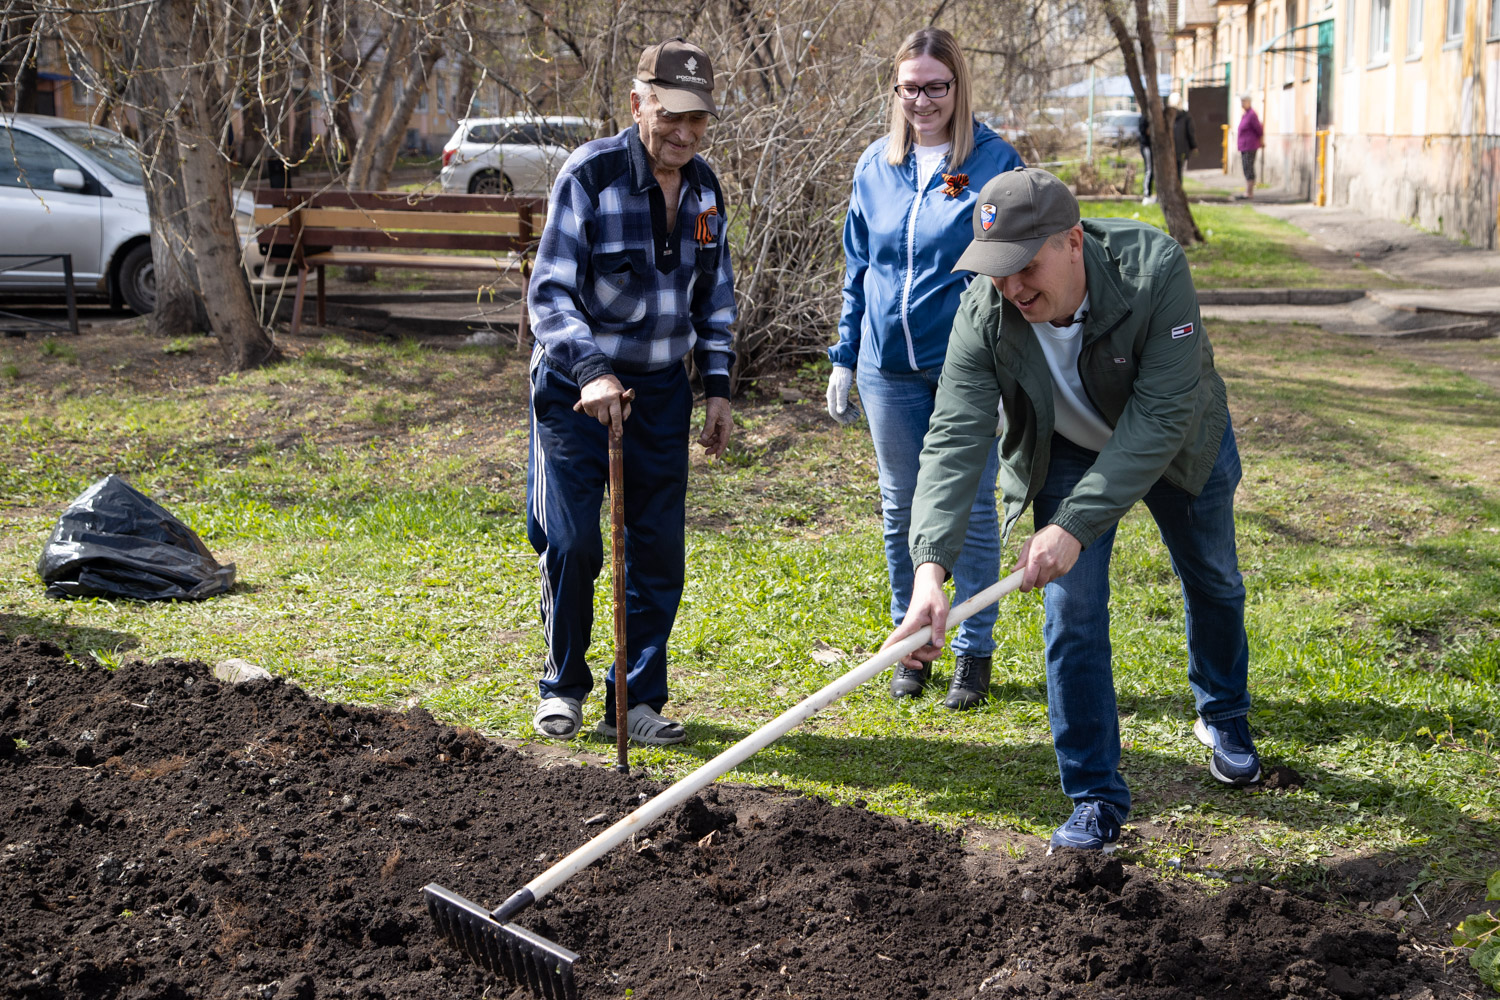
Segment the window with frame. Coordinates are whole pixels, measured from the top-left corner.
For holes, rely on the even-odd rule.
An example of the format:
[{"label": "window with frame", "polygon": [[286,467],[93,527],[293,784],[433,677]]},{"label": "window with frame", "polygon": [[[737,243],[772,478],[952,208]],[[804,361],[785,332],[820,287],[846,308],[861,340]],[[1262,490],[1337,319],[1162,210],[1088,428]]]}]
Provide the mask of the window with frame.
[{"label": "window with frame", "polygon": [[1345,25],[1344,53],[1345,57],[1344,63],[1346,68],[1352,68],[1355,64],[1355,33],[1357,18],[1358,0],[1346,0],[1346,8],[1344,17]]},{"label": "window with frame", "polygon": [[1285,40],[1281,35],[1280,24],[1280,10],[1272,12],[1270,33],[1267,37],[1268,43],[1272,46],[1267,80],[1268,84],[1275,82],[1280,78],[1280,68]]},{"label": "window with frame", "polygon": [[1062,20],[1067,37],[1081,37],[1088,29],[1088,15],[1084,4],[1080,2],[1074,2],[1065,7],[1062,13]]},{"label": "window with frame", "polygon": [[1408,58],[1415,58],[1421,54],[1423,35],[1423,22],[1425,11],[1425,0],[1409,0],[1407,34],[1405,51]]},{"label": "window with frame", "polygon": [[1491,0],[1489,11],[1489,17],[1488,38],[1493,39],[1500,37],[1500,0]]},{"label": "window with frame", "polygon": [[1390,8],[1391,0],[1371,0],[1371,19],[1369,39],[1369,58],[1372,63],[1387,60],[1390,52]]},{"label": "window with frame", "polygon": [[1297,6],[1295,0],[1287,0],[1287,32],[1284,82],[1292,85],[1295,81],[1296,64],[1299,56],[1297,51],[1299,31],[1298,33]]},{"label": "window with frame", "polygon": [[444,79],[440,76],[436,82],[436,88],[437,110],[441,112],[445,111],[447,103],[446,84]]},{"label": "window with frame", "polygon": [[78,163],[52,145],[30,134],[12,130],[0,124],[0,186],[30,188],[36,190],[59,191],[64,189],[54,181],[53,171],[58,168],[83,170]]},{"label": "window with frame", "polygon": [[[1261,68],[1264,56],[1254,49],[1252,37],[1252,61],[1249,74],[1249,79],[1253,90],[1259,84],[1261,77]],[[1259,20],[1259,34],[1265,38],[1266,17],[1262,15]]]},{"label": "window with frame", "polygon": [[1463,28],[1463,20],[1465,8],[1465,0],[1447,0],[1445,42],[1454,42],[1461,39]]},{"label": "window with frame", "polygon": [[416,110],[419,113],[426,113],[429,108],[429,100],[427,90],[424,88],[419,94]]},{"label": "window with frame", "polygon": [[1254,32],[1253,21],[1247,18],[1245,27],[1243,31],[1243,44],[1240,45],[1239,50],[1243,55],[1243,61],[1237,79],[1244,82],[1248,86],[1250,79],[1250,68],[1253,63]]}]

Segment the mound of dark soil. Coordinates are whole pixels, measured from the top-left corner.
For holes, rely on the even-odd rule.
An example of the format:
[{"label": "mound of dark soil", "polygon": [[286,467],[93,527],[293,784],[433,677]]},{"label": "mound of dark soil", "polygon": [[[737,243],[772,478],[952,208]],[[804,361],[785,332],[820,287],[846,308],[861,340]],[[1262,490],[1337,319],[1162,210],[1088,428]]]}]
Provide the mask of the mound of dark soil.
[{"label": "mound of dark soil", "polygon": [[[0,996],[23,998],[435,998],[526,995],[490,981],[435,937],[419,894],[430,880],[493,906],[546,867],[662,786],[601,767],[548,766],[468,732],[440,725],[420,708],[404,714],[325,703],[279,681],[221,685],[202,664],[169,661],[83,671],[44,641],[0,642]],[[519,921],[583,955],[578,977],[585,998],[901,998],[1043,997],[1140,998],[1422,998],[1445,995],[1441,972],[1384,925],[1255,885],[1212,896],[1100,857],[1069,853],[1002,871],[998,861],[975,862],[951,834],[808,798],[727,786],[707,792],[668,821],[585,870]]]}]

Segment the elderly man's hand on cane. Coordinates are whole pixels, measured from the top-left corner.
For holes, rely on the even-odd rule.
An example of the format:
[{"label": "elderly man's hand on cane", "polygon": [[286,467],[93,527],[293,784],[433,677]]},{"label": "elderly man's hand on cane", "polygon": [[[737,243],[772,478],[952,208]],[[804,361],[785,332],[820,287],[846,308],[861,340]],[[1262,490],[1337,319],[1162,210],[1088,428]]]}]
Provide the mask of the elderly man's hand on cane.
[{"label": "elderly man's hand on cane", "polygon": [[588,382],[582,387],[580,400],[572,406],[575,412],[585,413],[610,428],[611,435],[618,438],[623,432],[623,423],[630,415],[630,402],[634,397],[633,391],[627,391],[614,375],[606,374]]}]

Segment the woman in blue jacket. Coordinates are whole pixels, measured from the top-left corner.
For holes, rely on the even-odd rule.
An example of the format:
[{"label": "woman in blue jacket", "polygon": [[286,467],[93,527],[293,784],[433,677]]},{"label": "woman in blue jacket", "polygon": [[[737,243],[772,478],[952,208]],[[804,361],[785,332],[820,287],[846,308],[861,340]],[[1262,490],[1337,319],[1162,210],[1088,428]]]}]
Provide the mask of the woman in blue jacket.
[{"label": "woman in blue jacket", "polygon": [[[876,449],[893,622],[902,622],[911,594],[913,575],[908,546],[911,505],[920,454],[954,317],[970,275],[951,271],[972,238],[972,217],[978,191],[997,173],[1024,165],[1012,146],[973,118],[969,70],[957,41],[948,31],[927,27],[908,36],[895,55],[891,132],[864,151],[856,167],[844,238],[847,265],[838,343],[828,351],[834,366],[827,393],[829,413],[843,424],[859,419],[848,393],[856,379]],[[993,445],[954,573],[957,603],[997,581],[999,568],[999,535],[993,492],[998,465]],[[953,643],[955,665],[946,706],[966,710],[988,695],[997,608],[993,606],[963,622]],[[928,673],[898,666],[890,687],[895,698],[921,695]]]}]

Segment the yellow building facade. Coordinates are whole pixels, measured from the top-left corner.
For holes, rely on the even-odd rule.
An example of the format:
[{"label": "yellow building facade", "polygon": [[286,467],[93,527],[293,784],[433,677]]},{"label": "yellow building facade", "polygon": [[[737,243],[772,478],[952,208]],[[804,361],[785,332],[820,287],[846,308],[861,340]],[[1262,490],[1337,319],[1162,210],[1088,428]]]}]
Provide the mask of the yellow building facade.
[{"label": "yellow building facade", "polygon": [[1314,199],[1321,188],[1325,202],[1407,221],[1474,245],[1497,248],[1500,229],[1500,0],[1193,0],[1180,0],[1175,19],[1173,75],[1177,88],[1191,98],[1215,83],[1228,102],[1230,171],[1239,173],[1234,131],[1240,116],[1239,95],[1248,93],[1266,132],[1259,179]]}]

